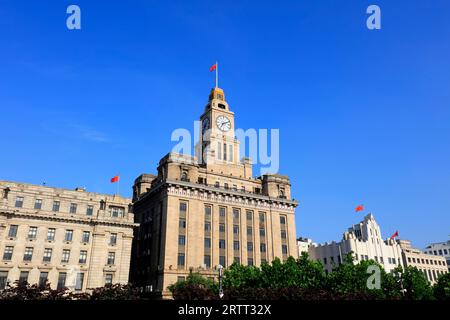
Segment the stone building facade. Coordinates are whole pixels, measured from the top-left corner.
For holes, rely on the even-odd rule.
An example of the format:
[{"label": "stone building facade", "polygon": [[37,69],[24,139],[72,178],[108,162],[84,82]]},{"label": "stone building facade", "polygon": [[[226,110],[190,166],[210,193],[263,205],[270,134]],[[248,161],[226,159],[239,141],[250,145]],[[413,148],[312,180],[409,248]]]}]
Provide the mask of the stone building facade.
[{"label": "stone building facade", "polygon": [[0,290],[4,288],[8,282],[12,283],[17,280],[43,284],[47,279],[53,289],[65,287],[81,292],[87,289],[103,286],[107,283],[128,283],[134,223],[134,215],[130,212],[131,199],[110,195],[87,192],[81,188],[70,190],[16,182],[0,181]]},{"label": "stone building facade", "polygon": [[200,116],[201,126],[200,139],[196,149],[196,156],[174,153],[170,153],[160,160],[156,175],[143,174],[136,179],[133,189],[133,210],[135,214],[135,222],[141,224],[134,237],[131,281],[145,289],[167,292],[167,286],[185,278],[190,272],[197,272],[214,279],[218,273],[216,269],[219,265],[226,267],[236,261],[245,265],[260,265],[263,261],[271,262],[276,256],[283,260],[290,256],[297,256],[296,234],[294,213],[298,203],[291,198],[291,185],[288,177],[276,174],[269,174],[253,178],[251,159],[239,157],[239,142],[235,137],[235,123],[234,114],[229,107],[222,89],[214,87],[211,91],[204,113]]}]

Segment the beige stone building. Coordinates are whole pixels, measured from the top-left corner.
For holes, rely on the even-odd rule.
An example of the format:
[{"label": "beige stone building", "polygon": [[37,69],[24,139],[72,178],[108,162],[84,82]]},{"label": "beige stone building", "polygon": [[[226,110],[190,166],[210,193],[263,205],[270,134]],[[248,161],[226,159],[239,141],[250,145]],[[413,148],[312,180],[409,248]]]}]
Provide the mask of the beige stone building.
[{"label": "beige stone building", "polygon": [[192,271],[214,278],[218,275],[216,268],[220,265],[227,267],[235,261],[245,265],[259,265],[265,261],[270,262],[276,257],[286,259],[290,256],[297,257],[297,251],[295,221],[295,209],[298,203],[291,198],[291,185],[288,177],[276,174],[269,174],[253,178],[251,159],[239,157],[239,142],[235,137],[235,123],[234,114],[229,107],[222,89],[216,88],[211,90],[208,102],[200,118],[201,124],[200,141],[197,146],[197,156],[170,153],[160,160],[157,175],[143,174],[136,179],[133,189],[133,210],[135,214],[135,222],[141,224],[134,238],[131,279],[134,283],[148,290],[166,291],[168,286],[185,277]]},{"label": "beige stone building", "polygon": [[418,249],[412,248],[410,240],[397,240],[402,250],[403,263],[405,267],[407,266],[411,266],[415,267],[424,273],[425,276],[430,283],[433,284],[437,281],[438,277],[444,274],[448,273],[447,263],[445,257],[437,255],[427,254]]},{"label": "beige stone building", "polygon": [[122,197],[88,192],[81,188],[72,190],[5,181],[0,181],[0,290],[4,288],[8,282],[12,283],[17,280],[43,284],[47,280],[53,288],[67,287],[77,291],[103,286],[107,283],[127,283],[128,279],[134,223],[134,217],[130,210],[132,200]]}]

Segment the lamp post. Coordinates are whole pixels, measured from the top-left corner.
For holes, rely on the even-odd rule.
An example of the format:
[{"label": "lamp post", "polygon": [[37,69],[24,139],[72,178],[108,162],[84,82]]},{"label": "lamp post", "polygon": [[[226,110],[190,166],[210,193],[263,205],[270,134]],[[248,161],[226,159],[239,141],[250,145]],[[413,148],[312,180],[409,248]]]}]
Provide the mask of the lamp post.
[{"label": "lamp post", "polygon": [[218,266],[219,276],[219,297],[221,300],[224,295],[223,292],[222,284],[223,270],[223,266],[219,264]]}]

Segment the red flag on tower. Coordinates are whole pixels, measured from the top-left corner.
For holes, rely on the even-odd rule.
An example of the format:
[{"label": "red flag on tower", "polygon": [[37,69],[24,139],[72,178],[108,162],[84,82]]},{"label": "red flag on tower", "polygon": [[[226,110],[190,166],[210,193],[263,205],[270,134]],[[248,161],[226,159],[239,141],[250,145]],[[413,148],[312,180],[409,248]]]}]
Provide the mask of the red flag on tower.
[{"label": "red flag on tower", "polygon": [[214,69],[215,71],[217,67],[217,63],[216,63],[210,67],[210,72],[214,71]]},{"label": "red flag on tower", "polygon": [[110,179],[111,183],[113,183],[118,182],[120,177],[117,175]]},{"label": "red flag on tower", "polygon": [[398,237],[399,233],[398,235],[398,231],[397,231],[389,238],[393,239],[397,237]]},{"label": "red flag on tower", "polygon": [[364,206],[363,205],[359,205],[355,208],[355,212],[359,212],[364,210]]}]

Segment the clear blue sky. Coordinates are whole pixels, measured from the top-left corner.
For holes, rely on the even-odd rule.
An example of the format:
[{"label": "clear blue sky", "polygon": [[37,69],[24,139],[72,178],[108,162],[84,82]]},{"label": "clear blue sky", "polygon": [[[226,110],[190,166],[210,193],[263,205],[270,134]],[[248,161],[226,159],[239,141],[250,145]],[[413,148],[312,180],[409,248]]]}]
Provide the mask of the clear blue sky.
[{"label": "clear blue sky", "polygon": [[[411,239],[418,248],[430,242],[447,240],[450,230],[450,3],[446,0],[397,1],[365,0],[243,1],[125,1],[64,0],[46,1],[0,0],[0,104],[1,118],[0,179],[4,179],[71,188],[82,185],[93,191],[113,193],[115,188],[108,179],[120,172],[122,193],[130,196],[133,180],[142,172],[154,173],[158,162],[173,146],[170,136],[173,129],[191,126],[201,113],[214,80],[208,69],[216,59],[220,62],[221,84],[236,115],[237,126],[243,128],[279,128],[281,143],[281,173],[291,176],[294,197],[300,201],[297,213],[297,233],[320,242],[339,239],[348,226],[363,218],[353,208],[362,202],[374,214],[385,238],[398,229],[401,237]],[[366,27],[366,7],[374,2],[382,9],[382,31],[369,31]],[[66,7],[78,3],[82,12],[82,31],[69,31],[66,27]]]}]

